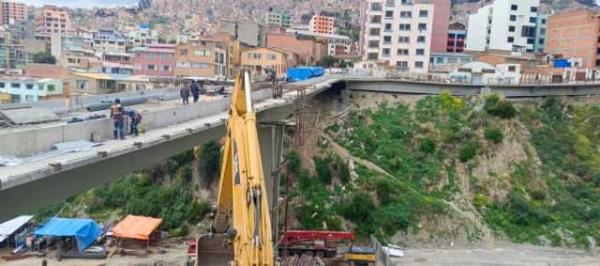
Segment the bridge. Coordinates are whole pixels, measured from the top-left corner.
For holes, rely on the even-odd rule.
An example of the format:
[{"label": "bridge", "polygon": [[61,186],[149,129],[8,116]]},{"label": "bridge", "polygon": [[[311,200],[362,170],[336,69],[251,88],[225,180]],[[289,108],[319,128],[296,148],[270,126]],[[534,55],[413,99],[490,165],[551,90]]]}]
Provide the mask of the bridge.
[{"label": "bridge", "polygon": [[[4,155],[26,156],[36,154],[32,160],[23,160],[19,165],[0,167],[0,207],[0,221],[64,199],[91,188],[105,185],[119,177],[163,161],[172,156],[212,140],[219,140],[225,132],[224,123],[227,116],[228,98],[216,98],[201,104],[161,106],[153,107],[144,113],[142,126],[148,131],[141,135],[121,141],[109,140],[112,134],[112,125],[110,119],[101,119],[72,124],[56,123],[0,131],[0,152]],[[261,125],[259,130],[264,173],[275,173],[281,159],[284,123],[291,116],[297,95],[294,87],[306,87],[306,95],[310,97],[319,94],[332,87],[349,90],[382,93],[427,95],[446,91],[459,96],[470,96],[491,92],[499,93],[511,98],[545,97],[552,96],[587,96],[600,94],[600,84],[567,84],[478,86],[474,85],[436,83],[432,82],[342,75],[332,75],[290,85],[281,98],[272,99],[272,90],[261,90],[254,92],[253,96]],[[78,140],[90,140],[99,145],[65,153],[55,152],[47,153],[54,144]],[[268,185],[273,191],[272,195],[276,195],[277,174],[267,179]]]}]

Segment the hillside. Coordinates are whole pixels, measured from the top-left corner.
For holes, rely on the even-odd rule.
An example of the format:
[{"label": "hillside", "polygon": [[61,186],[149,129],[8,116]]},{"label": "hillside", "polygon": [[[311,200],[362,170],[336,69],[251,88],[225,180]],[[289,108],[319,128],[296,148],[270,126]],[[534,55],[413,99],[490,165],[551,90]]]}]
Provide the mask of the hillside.
[{"label": "hillside", "polygon": [[[446,95],[425,98],[409,104],[400,103],[393,96],[378,101],[377,105],[364,104],[372,95],[353,95],[352,110],[327,122],[326,112],[320,112],[320,125],[328,125],[325,130],[313,129],[312,136],[318,136],[314,146],[290,155],[291,170],[297,177],[295,207],[298,226],[308,229],[352,229],[362,237],[375,234],[380,240],[413,247],[445,246],[451,243],[468,246],[507,240],[514,242],[556,246],[583,247],[594,246],[600,235],[597,229],[600,224],[600,106],[569,106],[554,98],[540,104],[516,107],[496,96],[465,100]],[[313,162],[296,162],[307,159]]]}]

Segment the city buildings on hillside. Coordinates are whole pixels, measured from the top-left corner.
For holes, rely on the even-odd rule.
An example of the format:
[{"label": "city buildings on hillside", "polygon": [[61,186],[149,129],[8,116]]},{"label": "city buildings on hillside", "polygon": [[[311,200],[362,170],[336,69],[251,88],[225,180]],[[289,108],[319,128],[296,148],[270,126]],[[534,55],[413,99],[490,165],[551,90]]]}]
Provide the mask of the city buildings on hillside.
[{"label": "city buildings on hillside", "polygon": [[19,21],[23,21],[27,19],[27,8],[25,4],[17,2],[10,0],[0,0],[0,22],[5,25],[8,24],[14,24]]},{"label": "city buildings on hillside", "polygon": [[537,31],[539,0],[496,0],[491,4],[480,8],[476,13],[469,16],[466,45],[466,51],[478,51],[495,50],[519,52],[534,52]]},{"label": "city buildings on hillside", "polygon": [[49,5],[45,5],[39,12],[36,17],[36,35],[40,38],[48,38],[52,35],[57,34],[63,34],[69,32],[71,29],[71,23],[69,14],[67,10],[56,6]]},{"label": "city buildings on hillside", "polygon": [[123,34],[111,28],[100,28],[93,36],[93,49],[97,52],[117,52],[122,53],[126,52],[127,39],[125,38]]},{"label": "city buildings on hillside", "polygon": [[198,40],[176,45],[175,58],[176,63],[175,68],[175,76],[179,78],[186,77],[220,77],[222,78],[226,76],[227,64],[226,47],[222,42],[210,40]]},{"label": "city buildings on hillside", "polygon": [[291,16],[288,14],[282,12],[278,12],[273,9],[274,8],[269,8],[268,12],[267,12],[261,16],[260,20],[260,24],[264,26],[271,26],[287,28],[291,25]]},{"label": "city buildings on hillside", "polygon": [[291,29],[289,29],[285,32],[295,34],[296,38],[300,37],[309,38],[314,38],[315,42],[327,43],[327,55],[342,58],[352,57],[352,40],[348,36],[333,34],[329,34],[317,33],[310,31]]},{"label": "city buildings on hillside", "polygon": [[174,77],[175,65],[175,45],[167,44],[150,44],[145,47],[137,47],[130,50],[134,53],[133,64],[134,75],[142,75],[159,78],[170,78]]},{"label": "city buildings on hillside", "polygon": [[592,10],[584,9],[575,9],[577,10],[565,11],[548,17],[547,39],[545,48],[546,52],[553,55],[558,58],[573,59],[577,59],[574,61],[581,61],[580,67],[592,69],[600,66],[600,59],[598,55],[599,50],[600,30],[600,13]]},{"label": "city buildings on hillside", "polygon": [[465,47],[466,31],[466,27],[463,23],[456,22],[449,25],[446,52],[453,53],[462,53]]},{"label": "city buildings on hillside", "polygon": [[270,69],[276,72],[278,77],[285,74],[289,66],[294,64],[293,57],[289,52],[274,48],[254,48],[242,52],[241,59],[241,67],[252,70],[256,74],[260,75],[265,74],[266,69]]},{"label": "city buildings on hillside", "polygon": [[401,71],[407,71],[417,73],[427,73],[429,66],[434,16],[434,6],[430,0],[400,1],[386,1],[368,0],[362,2],[361,11],[361,39],[360,46],[362,60],[385,61],[390,67],[394,67]]},{"label": "city buildings on hillside", "polygon": [[143,23],[133,27],[129,27],[125,32],[126,37],[129,43],[133,47],[144,46],[148,44],[154,44],[158,43],[158,36],[155,30],[151,29],[149,24]]},{"label": "city buildings on hillside", "polygon": [[434,7],[433,22],[431,32],[431,52],[447,52],[447,47],[446,43],[448,39],[449,25],[451,10],[451,0],[430,0]]},{"label": "city buildings on hillside", "polygon": [[40,100],[63,95],[63,84],[61,80],[48,78],[42,78],[42,79],[27,77],[2,77],[0,80],[0,94],[9,94],[11,99],[10,102],[15,103],[19,103],[34,102]]},{"label": "city buildings on hillside", "polygon": [[245,20],[235,21],[223,20],[219,22],[219,32],[226,33],[232,36],[237,40],[242,43],[246,45],[254,47],[259,46],[260,42],[260,29],[259,25],[255,22],[251,20]]},{"label": "city buildings on hillside", "polygon": [[333,17],[318,15],[314,15],[311,19],[309,23],[310,31],[316,33],[325,34],[329,35],[334,33],[334,19]]}]

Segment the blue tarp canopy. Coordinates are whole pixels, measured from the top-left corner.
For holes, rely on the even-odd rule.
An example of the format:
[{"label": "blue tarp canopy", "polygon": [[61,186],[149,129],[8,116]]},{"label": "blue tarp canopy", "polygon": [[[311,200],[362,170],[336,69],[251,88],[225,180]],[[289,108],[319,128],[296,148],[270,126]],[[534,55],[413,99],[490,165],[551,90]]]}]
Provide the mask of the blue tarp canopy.
[{"label": "blue tarp canopy", "polygon": [[292,82],[306,80],[311,78],[318,77],[324,75],[324,67],[319,67],[304,66],[300,67],[288,68],[287,75],[288,81]]},{"label": "blue tarp canopy", "polygon": [[46,236],[71,237],[75,237],[79,251],[82,251],[93,243],[101,233],[101,229],[95,221],[90,219],[74,219],[53,217],[42,227],[35,232],[35,235]]}]

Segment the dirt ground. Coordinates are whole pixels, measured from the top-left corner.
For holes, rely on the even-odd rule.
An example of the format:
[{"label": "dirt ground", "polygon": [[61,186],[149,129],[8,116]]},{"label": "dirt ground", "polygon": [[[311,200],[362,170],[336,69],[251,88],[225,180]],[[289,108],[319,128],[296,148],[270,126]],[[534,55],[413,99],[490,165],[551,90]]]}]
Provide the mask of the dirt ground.
[{"label": "dirt ground", "polygon": [[[45,258],[47,262],[48,266],[56,265],[73,266],[114,266],[172,266],[181,266],[185,265],[187,257],[185,248],[173,248],[171,249],[162,249],[167,252],[164,254],[157,254],[156,250],[152,250],[152,254],[148,255],[147,257],[123,256],[116,254],[112,257],[104,260],[86,259],[64,259],[60,262],[52,257]],[[24,259],[8,262],[0,259],[0,265],[5,266],[37,266],[42,265],[42,261],[44,258],[37,258],[32,257]]]}]

